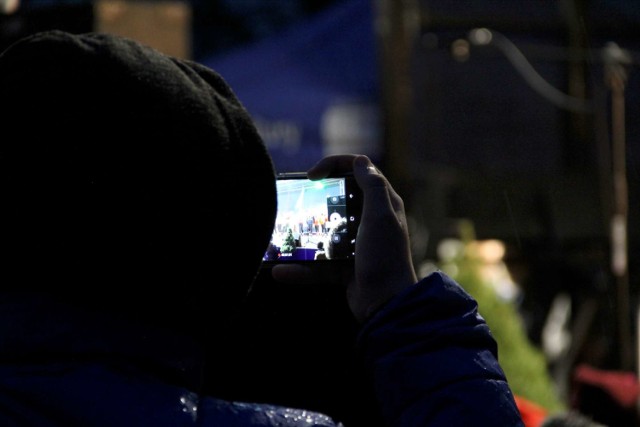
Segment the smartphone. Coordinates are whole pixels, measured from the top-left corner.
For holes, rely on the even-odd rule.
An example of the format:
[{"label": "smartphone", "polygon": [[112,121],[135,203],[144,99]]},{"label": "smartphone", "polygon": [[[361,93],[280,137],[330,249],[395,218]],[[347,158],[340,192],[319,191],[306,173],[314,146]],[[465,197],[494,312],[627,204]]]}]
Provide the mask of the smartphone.
[{"label": "smartphone", "polygon": [[353,261],[355,256],[355,243],[362,212],[362,193],[353,176],[349,175],[333,176],[313,181],[308,179],[305,172],[278,174],[276,183],[278,206],[276,220],[271,240],[263,258],[263,264],[267,266],[279,263],[295,262],[299,263],[341,261]]}]

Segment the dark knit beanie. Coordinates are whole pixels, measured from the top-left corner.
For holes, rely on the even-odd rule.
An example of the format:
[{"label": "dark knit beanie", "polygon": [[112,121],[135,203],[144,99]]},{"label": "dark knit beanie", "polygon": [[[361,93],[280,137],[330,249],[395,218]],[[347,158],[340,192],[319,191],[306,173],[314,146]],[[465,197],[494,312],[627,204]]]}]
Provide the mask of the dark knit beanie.
[{"label": "dark knit beanie", "polygon": [[161,309],[183,300],[198,305],[218,294],[224,307],[245,295],[258,270],[272,231],[277,207],[273,163],[248,114],[220,74],[197,63],[171,57],[128,39],[106,34],[71,34],[59,31],[49,31],[27,37],[9,47],[0,57],[0,116],[3,127],[0,137],[0,254],[1,287],[44,289],[75,298],[118,304],[131,300],[133,307],[142,300]]}]

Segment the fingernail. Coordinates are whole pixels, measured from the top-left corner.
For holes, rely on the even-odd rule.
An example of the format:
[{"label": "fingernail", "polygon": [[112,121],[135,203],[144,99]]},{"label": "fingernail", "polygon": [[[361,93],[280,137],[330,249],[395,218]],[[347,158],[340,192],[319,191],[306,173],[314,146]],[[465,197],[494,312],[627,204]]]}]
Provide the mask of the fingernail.
[{"label": "fingernail", "polygon": [[354,166],[358,168],[364,172],[373,173],[377,173],[375,166],[372,165],[369,160],[366,156],[360,156],[355,159],[355,164]]}]

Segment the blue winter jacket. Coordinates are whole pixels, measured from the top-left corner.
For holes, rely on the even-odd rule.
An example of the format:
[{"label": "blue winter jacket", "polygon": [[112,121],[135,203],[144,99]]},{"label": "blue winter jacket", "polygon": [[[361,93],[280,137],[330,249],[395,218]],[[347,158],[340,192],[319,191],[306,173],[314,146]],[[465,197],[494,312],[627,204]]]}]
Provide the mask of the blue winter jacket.
[{"label": "blue winter jacket", "polygon": [[[94,313],[77,313],[52,306],[50,302],[23,296],[0,301],[1,330],[0,339],[0,427],[51,426],[61,427],[180,426],[278,426],[282,427],[341,426],[340,422],[317,412],[268,405],[226,401],[199,394],[176,381],[168,372],[179,372],[186,376],[198,377],[197,348],[185,337],[163,336],[140,325],[124,325],[116,318],[107,320]],[[374,387],[380,410],[389,426],[415,427],[424,426],[523,426],[511,390],[498,363],[496,344],[483,318],[478,313],[476,303],[455,281],[437,271],[394,298],[363,326],[357,342],[359,354]],[[282,386],[304,387],[289,382]]]}]

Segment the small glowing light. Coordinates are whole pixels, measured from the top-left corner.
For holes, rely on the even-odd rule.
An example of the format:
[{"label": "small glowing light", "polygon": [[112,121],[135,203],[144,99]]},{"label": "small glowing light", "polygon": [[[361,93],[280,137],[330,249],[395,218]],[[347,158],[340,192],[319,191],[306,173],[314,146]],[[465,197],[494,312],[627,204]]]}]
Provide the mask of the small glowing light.
[{"label": "small glowing light", "polygon": [[324,184],[320,181],[316,181],[314,184],[314,187],[317,189],[322,189],[324,188]]},{"label": "small glowing light", "polygon": [[463,253],[464,249],[464,243],[457,239],[449,238],[445,238],[438,244],[437,249],[437,253],[440,260],[447,262],[451,261],[458,257]]},{"label": "small glowing light", "polygon": [[487,45],[491,43],[493,36],[490,30],[486,28],[477,28],[470,31],[469,36],[469,40],[475,45]]},{"label": "small glowing light", "polygon": [[15,13],[18,9],[20,5],[20,1],[18,0],[0,0],[0,13],[1,13],[9,15]]},{"label": "small glowing light", "polygon": [[459,61],[466,61],[469,57],[470,49],[468,41],[463,39],[458,39],[452,44],[451,48],[451,52],[454,58]]},{"label": "small glowing light", "polygon": [[503,242],[495,239],[490,239],[480,242],[479,241],[478,251],[480,256],[485,262],[490,263],[495,263],[499,262],[503,259],[506,252],[506,248]]}]

